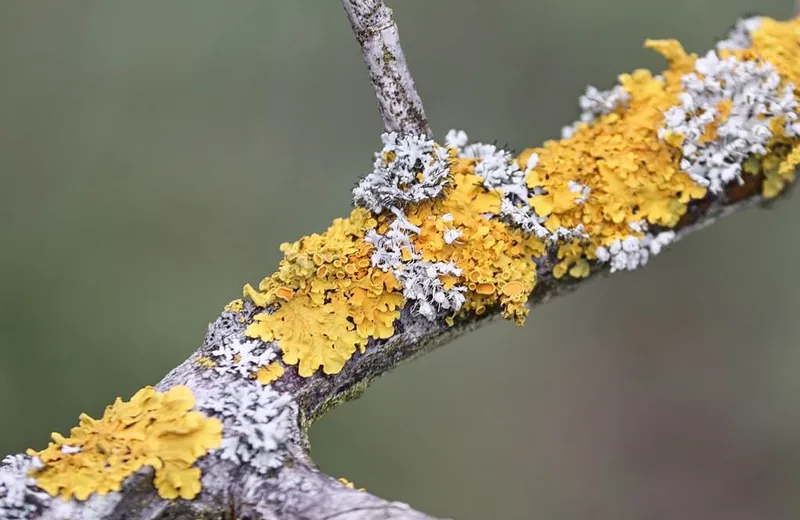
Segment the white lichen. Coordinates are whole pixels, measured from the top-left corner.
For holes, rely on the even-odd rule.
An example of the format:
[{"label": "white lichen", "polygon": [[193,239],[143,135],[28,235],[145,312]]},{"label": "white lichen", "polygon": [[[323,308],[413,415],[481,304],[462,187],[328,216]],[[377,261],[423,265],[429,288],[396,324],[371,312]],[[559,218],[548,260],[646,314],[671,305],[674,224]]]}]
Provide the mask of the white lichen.
[{"label": "white lichen", "polygon": [[6,456],[0,463],[0,519],[7,520],[23,520],[34,516],[41,507],[42,502],[50,497],[37,486],[35,480],[28,474],[33,470],[43,467],[39,458],[20,454]]},{"label": "white lichen", "polygon": [[611,273],[622,270],[633,270],[646,264],[651,256],[659,254],[662,249],[675,240],[675,233],[671,231],[665,231],[656,235],[648,234],[641,238],[633,236],[629,236],[622,239],[617,239],[608,247],[598,247],[595,253],[597,260],[602,263],[609,263]]},{"label": "white lichen", "polygon": [[581,124],[590,123],[602,116],[612,112],[621,106],[626,106],[630,100],[630,94],[620,85],[616,85],[612,89],[602,91],[593,86],[588,86],[585,93],[579,99],[579,104],[581,109],[581,113],[578,120],[568,126],[562,127],[562,139],[568,139],[572,137]]},{"label": "white lichen", "polygon": [[526,205],[517,206],[511,201],[505,199],[501,201],[501,214],[513,225],[519,228],[524,232],[535,236],[540,239],[545,240],[551,239],[551,233],[544,225],[547,219],[543,217],[539,217],[530,206]]},{"label": "white lichen", "polygon": [[244,378],[252,377],[259,368],[267,365],[274,360],[277,354],[272,346],[260,341],[248,339],[242,336],[234,336],[228,341],[220,341],[214,350],[209,351],[208,355],[215,361],[214,371],[220,374],[227,373],[232,373]]},{"label": "white lichen", "polygon": [[411,242],[411,233],[419,234],[420,229],[407,220],[404,213],[396,208],[392,208],[395,218],[390,225],[388,231],[384,234],[380,234],[374,229],[368,230],[365,235],[365,241],[373,246],[374,250],[371,257],[371,264],[385,272],[399,267],[403,261],[404,254],[412,259],[419,258]]},{"label": "white lichen", "polygon": [[278,392],[269,386],[263,386],[248,381],[235,388],[222,392],[223,397],[212,399],[202,399],[200,407],[212,412],[223,421],[224,425],[222,442],[218,451],[221,458],[232,462],[237,465],[248,464],[258,473],[262,475],[281,465],[280,448],[286,443],[290,428],[292,395]]},{"label": "white lichen", "polygon": [[403,294],[406,299],[414,302],[412,309],[429,320],[433,320],[443,312],[456,312],[467,301],[463,293],[468,289],[461,285],[455,285],[448,290],[439,277],[448,275],[457,277],[461,275],[461,269],[457,267],[454,262],[432,262],[420,260],[413,260],[404,264],[393,272],[403,286]]},{"label": "white lichen", "polygon": [[575,181],[570,180],[568,183],[568,188],[571,193],[578,193],[579,195],[575,200],[575,204],[582,204],[586,203],[588,199],[591,192],[591,188]]},{"label": "white lichen", "polygon": [[[396,219],[390,224],[389,229],[385,234],[380,234],[374,229],[368,230],[364,239],[374,247],[371,260],[373,266],[386,272],[391,271],[403,287],[404,297],[413,302],[415,310],[428,319],[433,320],[443,311],[457,311],[464,304],[466,287],[458,285],[446,290],[439,276],[447,275],[460,276],[461,272],[453,263],[423,261],[411,242],[411,234],[420,234],[420,229],[408,221],[403,212],[393,207]],[[461,236],[461,232],[454,228],[444,231],[444,239],[449,244]],[[446,222],[452,222],[452,215],[445,215],[441,218]]]},{"label": "white lichen", "polygon": [[[468,135],[462,130],[451,130],[448,134],[450,142],[458,144],[457,150],[460,157],[476,159],[475,173],[484,179],[484,186],[488,189],[499,189],[503,196],[499,217],[509,224],[550,243],[585,236],[584,227],[580,225],[573,229],[562,227],[554,231],[548,230],[544,224],[548,218],[538,216],[529,204],[529,198],[533,195],[539,195],[547,193],[542,187],[529,188],[526,184],[526,176],[539,164],[539,156],[534,152],[528,157],[525,170],[522,170],[510,152],[494,145],[477,142],[468,144]],[[580,196],[575,201],[579,204],[585,202],[589,194],[589,188],[578,183],[573,183]]]},{"label": "white lichen", "polygon": [[459,230],[454,228],[448,228],[443,233],[443,239],[446,244],[450,245],[457,241],[461,237],[463,233]]},{"label": "white lichen", "polygon": [[449,172],[448,164],[449,158],[447,149],[439,146],[425,136],[415,135],[400,136],[395,132],[382,134],[383,149],[376,154],[372,172],[360,181],[353,193],[355,203],[377,214],[390,207],[399,208],[407,204],[414,204],[439,196],[447,183]]},{"label": "white lichen", "polygon": [[[665,114],[665,124],[658,135],[665,139],[674,133],[683,136],[681,169],[687,172],[695,182],[708,188],[712,193],[720,193],[728,183],[741,180],[742,164],[749,155],[766,155],[768,141],[774,136],[770,125],[778,117],[784,122],[783,133],[790,138],[800,135],[800,126],[796,110],[798,103],[794,95],[794,86],[789,83],[781,86],[781,77],[772,65],[765,62],[741,61],[732,56],[721,60],[714,50],[696,61],[695,71],[683,77],[683,92],[680,96],[680,104],[669,109]],[[731,103],[730,114],[721,122],[720,104],[728,99]],[[717,122],[716,137],[710,140],[705,137],[708,125]]]},{"label": "white lichen", "polygon": [[747,49],[752,46],[752,34],[759,29],[762,22],[762,17],[753,17],[745,19],[740,19],[731,30],[725,39],[718,42],[715,47],[719,50],[738,50]]},{"label": "white lichen", "polygon": [[447,147],[454,148],[459,151],[468,144],[468,137],[465,131],[456,129],[452,129],[447,132],[445,139],[445,144]]}]

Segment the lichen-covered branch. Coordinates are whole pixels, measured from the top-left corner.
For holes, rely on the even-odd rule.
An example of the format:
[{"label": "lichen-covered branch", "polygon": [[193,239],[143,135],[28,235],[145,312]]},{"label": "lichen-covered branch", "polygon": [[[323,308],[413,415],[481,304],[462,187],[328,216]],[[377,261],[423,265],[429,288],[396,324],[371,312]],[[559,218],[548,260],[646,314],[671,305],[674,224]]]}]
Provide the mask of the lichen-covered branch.
[{"label": "lichen-covered branch", "polygon": [[306,430],[312,422],[341,401],[358,396],[374,378],[500,315],[521,325],[530,311],[555,296],[578,288],[590,278],[641,267],[681,237],[735,211],[784,196],[794,182],[800,159],[799,85],[800,81],[800,19],[785,22],[753,17],[739,22],[727,37],[703,57],[688,53],[675,41],[649,41],[646,45],[666,57],[667,67],[659,76],[643,69],[619,76],[619,84],[608,90],[586,89],[578,120],[562,129],[562,138],[515,154],[492,145],[470,142],[464,131],[451,131],[441,144],[422,134],[385,133],[371,170],[354,189],[355,210],[324,231],[281,246],[284,256],[277,270],[255,286],[245,285],[242,299],[233,300],[209,327],[203,346],[157,384],[109,406],[99,420],[83,415],[67,437],[55,433],[48,447],[8,457],[0,465],[0,518],[111,519],[229,518],[272,519],[428,519],[406,505],[384,500],[319,472],[309,457]]},{"label": "lichen-covered branch", "polygon": [[398,28],[394,21],[392,11],[380,0],[341,0],[362,52],[377,99],[385,130],[389,132],[430,136],[431,132],[424,111],[421,99],[417,91],[400,44]]}]

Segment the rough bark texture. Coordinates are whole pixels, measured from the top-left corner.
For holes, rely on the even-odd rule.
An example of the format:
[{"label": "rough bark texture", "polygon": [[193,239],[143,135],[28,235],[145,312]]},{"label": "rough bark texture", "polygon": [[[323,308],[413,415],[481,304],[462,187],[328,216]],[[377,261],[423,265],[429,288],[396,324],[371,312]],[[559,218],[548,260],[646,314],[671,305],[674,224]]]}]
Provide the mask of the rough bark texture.
[{"label": "rough bark texture", "polygon": [[363,57],[368,69],[370,79],[378,99],[379,107],[386,131],[407,134],[431,135],[420,97],[417,92],[400,44],[398,28],[393,19],[392,11],[380,0],[342,0],[344,7],[362,51]]}]

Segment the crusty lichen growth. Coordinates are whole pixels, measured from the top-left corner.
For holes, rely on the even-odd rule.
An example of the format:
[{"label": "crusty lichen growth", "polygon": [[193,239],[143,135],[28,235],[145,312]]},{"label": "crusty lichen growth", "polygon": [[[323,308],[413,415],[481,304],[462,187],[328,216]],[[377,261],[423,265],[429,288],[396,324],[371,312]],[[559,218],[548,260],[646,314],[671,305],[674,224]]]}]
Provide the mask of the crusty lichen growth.
[{"label": "crusty lichen growth", "polygon": [[69,438],[53,432],[51,442],[46,449],[40,451],[28,450],[28,455],[38,458],[43,464],[32,472],[37,484],[50,495],[85,500],[93,493],[105,494],[112,491],[119,491],[125,479],[146,465],[155,468],[154,484],[162,498],[194,498],[201,490],[200,469],[192,466],[197,459],[221,444],[222,423],[218,420],[193,410],[195,403],[191,390],[184,386],[175,386],[162,394],[149,386],[140,390],[127,402],[117,399],[114,404],[107,407],[102,418],[97,420],[85,414],[80,415],[80,424],[71,430]]},{"label": "crusty lichen growth", "polygon": [[309,377],[321,367],[326,374],[337,373],[358,348],[363,349],[369,338],[389,338],[394,332],[393,324],[404,302],[399,283],[393,275],[372,267],[370,258],[372,246],[364,241],[365,230],[377,226],[377,221],[367,210],[354,209],[349,218],[339,219],[322,235],[315,234],[291,244],[283,244],[281,248],[285,257],[276,273],[262,281],[257,291],[247,284],[244,293],[259,306],[275,306],[274,312],[259,314],[246,330],[248,336],[266,341],[279,340],[284,362],[290,365],[297,365],[300,376]]},{"label": "crusty lichen growth", "polygon": [[[376,154],[374,169],[354,190],[357,207],[348,218],[336,220],[326,232],[283,245],[284,258],[277,273],[263,280],[257,289],[245,285],[244,296],[264,309],[245,330],[248,337],[277,342],[284,364],[295,365],[300,376],[338,373],[357,350],[364,350],[369,340],[392,337],[400,309],[405,307],[424,318],[452,323],[455,316],[500,308],[505,316],[521,325],[527,313],[526,303],[536,284],[536,259],[554,251],[558,259],[551,273],[555,278],[588,276],[595,267],[607,263],[611,271],[637,268],[675,239],[674,231],[692,202],[724,194],[725,189],[751,175],[762,175],[763,196],[775,197],[793,180],[800,158],[800,127],[795,86],[800,79],[800,23],[757,18],[740,22],[730,36],[702,58],[685,52],[676,40],[650,41],[646,45],[666,57],[668,68],[659,76],[643,69],[620,76],[618,85],[604,93],[591,87],[581,99],[581,119],[564,129],[563,137],[515,156],[495,146],[468,142],[465,132],[449,132],[443,147],[422,136],[383,135],[384,148]],[[272,381],[277,367],[259,369],[258,380]]]}]

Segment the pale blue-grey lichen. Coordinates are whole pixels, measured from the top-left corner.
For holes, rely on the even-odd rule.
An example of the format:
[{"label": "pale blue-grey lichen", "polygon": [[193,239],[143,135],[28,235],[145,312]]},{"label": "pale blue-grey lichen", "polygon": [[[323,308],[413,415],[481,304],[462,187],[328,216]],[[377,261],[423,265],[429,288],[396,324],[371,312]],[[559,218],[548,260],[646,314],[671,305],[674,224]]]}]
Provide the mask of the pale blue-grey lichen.
[{"label": "pale blue-grey lichen", "polygon": [[[380,234],[374,229],[366,231],[365,240],[374,247],[371,260],[373,266],[386,272],[391,271],[403,287],[403,296],[414,303],[412,309],[429,320],[433,320],[443,312],[454,312],[460,309],[465,300],[464,293],[467,288],[459,285],[446,289],[440,277],[447,275],[460,276],[461,272],[453,262],[429,262],[421,259],[421,255],[411,244],[411,234],[420,234],[420,229],[409,221],[399,208],[391,208],[396,217],[385,234]],[[455,241],[461,233],[449,228],[444,235],[445,241]]]},{"label": "pale blue-grey lichen", "polygon": [[213,398],[203,399],[200,404],[201,408],[212,412],[223,421],[224,425],[222,442],[218,450],[220,458],[230,461],[237,465],[247,464],[260,474],[266,474],[271,469],[279,467],[282,462],[281,453],[289,435],[292,412],[292,399],[290,394],[277,392],[270,386],[261,386],[258,382],[244,381]]},{"label": "pale blue-grey lichen", "polygon": [[[682,136],[681,150],[683,155],[680,166],[697,183],[708,188],[713,193],[720,193],[729,183],[741,180],[743,162],[751,155],[766,155],[773,132],[771,127],[772,121],[780,117],[784,124],[783,135],[796,138],[800,133],[800,125],[796,111],[798,103],[794,95],[794,84],[783,83],[779,73],[771,64],[761,61],[742,61],[732,57],[720,58],[715,51],[710,51],[696,61],[695,71],[684,76],[682,80],[683,92],[679,95],[680,103],[666,111],[664,127],[659,131],[660,138],[669,139],[673,135]],[[708,140],[707,128],[716,123],[716,135]],[[726,102],[728,114],[720,113]]]},{"label": "pale blue-grey lichen", "polygon": [[719,50],[738,50],[747,49],[752,46],[752,34],[761,26],[762,18],[757,16],[739,20],[729,33],[726,38],[718,42],[715,47]]},{"label": "pale blue-grey lichen", "polygon": [[593,86],[588,86],[585,93],[580,97],[579,102],[581,113],[578,120],[571,124],[562,128],[562,139],[569,139],[582,124],[590,123],[602,116],[612,112],[621,106],[626,106],[630,99],[630,94],[620,85],[616,85],[611,89],[602,91]]},{"label": "pale blue-grey lichen", "polygon": [[362,179],[353,191],[354,203],[377,214],[391,207],[400,208],[407,204],[414,204],[438,197],[447,183],[449,171],[448,164],[449,156],[446,148],[438,146],[435,142],[422,135],[400,135],[395,132],[382,134],[383,148],[380,152],[376,153],[372,172]]},{"label": "pale blue-grey lichen", "polygon": [[648,233],[643,237],[629,236],[622,239],[616,239],[609,247],[598,247],[595,253],[597,260],[601,263],[609,263],[611,273],[622,270],[633,270],[646,264],[651,256],[659,254],[663,249],[675,239],[675,234],[672,230],[655,234]]},{"label": "pale blue-grey lichen", "polygon": [[43,508],[42,503],[51,497],[36,485],[35,480],[29,476],[30,472],[41,467],[41,461],[36,457],[20,454],[6,456],[0,463],[0,520],[24,520],[32,517]]},{"label": "pale blue-grey lichen", "polygon": [[276,358],[277,354],[272,346],[262,341],[249,339],[242,336],[234,336],[225,341],[220,341],[214,349],[208,352],[215,363],[214,371],[218,373],[233,373],[245,378],[250,377],[260,368],[266,366]]}]

